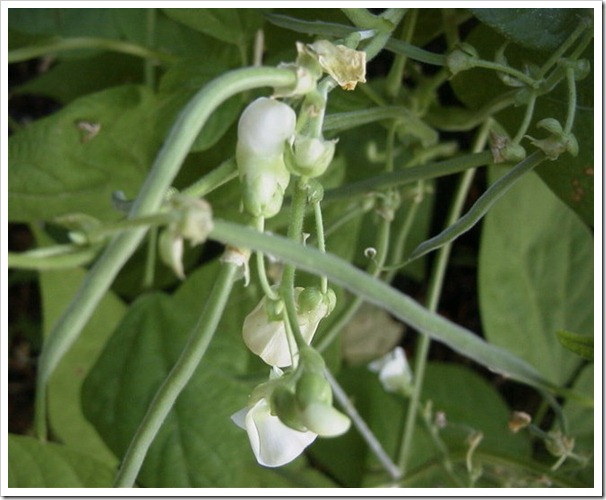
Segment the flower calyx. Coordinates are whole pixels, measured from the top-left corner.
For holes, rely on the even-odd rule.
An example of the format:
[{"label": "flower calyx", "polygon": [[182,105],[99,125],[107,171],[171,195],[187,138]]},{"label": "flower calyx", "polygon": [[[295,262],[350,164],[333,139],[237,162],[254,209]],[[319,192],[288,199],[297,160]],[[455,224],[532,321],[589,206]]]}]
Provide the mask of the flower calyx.
[{"label": "flower calyx", "polygon": [[461,41],[454,50],[449,53],[446,59],[446,65],[452,76],[456,75],[457,73],[471,69],[475,67],[478,60],[480,59],[477,50],[471,45]]},{"label": "flower calyx", "polygon": [[543,139],[536,139],[530,136],[526,136],[531,140],[531,143],[544,152],[548,159],[555,160],[563,153],[567,152],[576,158],[579,149],[578,142],[575,136],[570,132],[565,132],[559,122],[553,118],[545,118],[537,123],[537,128],[541,128],[547,130],[551,135]]}]

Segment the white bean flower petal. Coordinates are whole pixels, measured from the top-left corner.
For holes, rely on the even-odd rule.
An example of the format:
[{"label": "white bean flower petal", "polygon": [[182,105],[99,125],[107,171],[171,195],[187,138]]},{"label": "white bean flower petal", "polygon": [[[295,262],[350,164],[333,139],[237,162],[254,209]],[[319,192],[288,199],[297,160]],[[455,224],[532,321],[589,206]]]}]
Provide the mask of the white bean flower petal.
[{"label": "white bean flower petal", "polygon": [[277,467],[287,464],[299,456],[316,438],[317,434],[311,431],[301,432],[288,427],[281,422],[278,417],[271,414],[269,402],[263,397],[251,407],[243,409],[232,416],[234,423],[247,431],[252,450],[258,463],[267,467]]},{"label": "white bean flower petal", "polygon": [[[265,308],[266,300],[265,296],[257,306],[245,319],[243,325],[243,339],[248,348],[263,359],[263,361],[272,366],[287,367],[292,365],[291,348],[293,357],[299,351],[294,343],[289,347],[289,341],[283,321],[272,321],[268,318]],[[329,314],[329,306],[322,302],[314,309],[297,315],[298,322],[301,333],[306,342],[310,343],[316,331],[320,321]],[[294,291],[296,299],[303,289],[299,287]]]},{"label": "white bean flower petal", "polygon": [[385,390],[389,392],[394,392],[406,395],[410,393],[412,381],[412,373],[408,364],[404,350],[398,346],[381,358],[369,364],[369,369],[374,372],[379,373],[379,378]]}]

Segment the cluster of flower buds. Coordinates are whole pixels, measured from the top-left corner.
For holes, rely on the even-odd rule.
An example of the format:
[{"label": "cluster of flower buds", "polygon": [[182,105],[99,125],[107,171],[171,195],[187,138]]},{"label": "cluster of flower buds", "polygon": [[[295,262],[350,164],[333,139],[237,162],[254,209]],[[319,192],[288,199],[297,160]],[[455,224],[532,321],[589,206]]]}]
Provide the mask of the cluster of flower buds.
[{"label": "cluster of flower buds", "polygon": [[562,153],[567,152],[576,157],[578,154],[579,146],[576,138],[571,132],[565,133],[559,121],[553,118],[545,118],[537,123],[537,128],[541,128],[548,131],[551,135],[544,139],[535,139],[529,136],[533,145],[541,149],[550,160],[556,160]]}]

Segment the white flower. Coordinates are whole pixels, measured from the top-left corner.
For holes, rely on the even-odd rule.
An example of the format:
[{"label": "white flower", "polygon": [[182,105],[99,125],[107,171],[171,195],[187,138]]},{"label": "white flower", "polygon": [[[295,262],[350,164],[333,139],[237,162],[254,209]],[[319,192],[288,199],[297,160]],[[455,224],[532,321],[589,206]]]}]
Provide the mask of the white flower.
[{"label": "white flower", "polygon": [[332,405],[317,402],[309,405],[301,412],[301,422],[309,429],[323,437],[335,437],[343,434],[349,429],[351,422],[347,416],[335,409]]},{"label": "white flower", "polygon": [[247,431],[252,449],[258,463],[267,467],[277,467],[287,464],[299,456],[317,437],[316,433],[309,431],[302,432],[293,429],[282,423],[278,417],[271,414],[269,402],[263,397],[251,407],[245,408],[236,413],[231,417],[235,424]]},{"label": "white flower", "polygon": [[[287,367],[292,365],[292,356],[297,354],[298,350],[293,340],[290,346],[284,322],[280,320],[273,321],[269,319],[266,310],[266,297],[264,297],[253,311],[246,316],[243,325],[243,338],[245,343],[250,350],[261,357],[263,361],[272,366]],[[301,333],[307,344],[311,342],[319,323],[330,311],[330,304],[322,300],[316,307],[296,315]],[[295,299],[297,299],[304,288],[299,287],[295,288]]]},{"label": "white flower", "polygon": [[369,369],[374,372],[379,374],[379,378],[385,390],[389,392],[394,392],[406,395],[410,393],[412,381],[412,373],[409,366],[403,348],[398,346],[393,350],[377,360],[369,364]]},{"label": "white flower", "polygon": [[293,136],[296,123],[296,114],[288,105],[273,99],[262,97],[252,102],[242,113],[238,126],[238,140],[236,150],[236,159],[240,175],[244,188],[244,207],[252,216],[269,218],[277,214],[281,207],[284,194],[289,182],[290,174],[285,166],[283,153],[286,142]]}]

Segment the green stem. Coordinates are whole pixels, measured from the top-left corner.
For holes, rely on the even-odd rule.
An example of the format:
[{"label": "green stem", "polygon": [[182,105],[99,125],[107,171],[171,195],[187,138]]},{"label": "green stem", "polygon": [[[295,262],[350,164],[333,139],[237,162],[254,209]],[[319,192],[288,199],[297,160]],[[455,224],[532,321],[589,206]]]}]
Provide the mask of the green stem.
[{"label": "green stem", "polygon": [[[200,130],[218,106],[230,97],[240,92],[260,87],[285,87],[294,86],[297,77],[290,69],[260,68],[241,69],[229,72],[211,82],[195,95],[179,116],[157,157],[136,201],[131,210],[131,217],[147,215],[156,212],[164,200],[165,195]],[[36,430],[40,439],[46,439],[46,387],[49,379],[62,357],[76,339],[121,268],[135,250],[145,235],[146,228],[136,228],[118,236],[112,241],[87,275],[71,303],[55,324],[46,341],[39,359],[36,398]]]},{"label": "green stem", "polygon": [[520,71],[512,67],[497,63],[492,61],[482,60],[478,60],[474,61],[474,67],[494,70],[503,73],[509,74],[528,86],[533,89],[538,89],[540,82]]},{"label": "green stem", "polygon": [[[313,203],[314,216],[315,220],[316,228],[316,236],[318,243],[318,248],[322,253],[326,253],[325,236],[324,230],[322,213],[321,206],[319,201]],[[322,275],[321,280],[321,289],[323,293],[327,293],[328,287],[328,282],[326,277]]]},{"label": "green stem", "polygon": [[223,263],[203,311],[192,331],[186,345],[183,349],[179,358],[158,390],[136,432],[123,459],[114,483],[114,487],[133,487],[148,450],[179,395],[190,380],[203,357],[214,335],[230,295],[238,270],[236,265],[228,263]]},{"label": "green stem", "polygon": [[45,45],[25,47],[9,51],[7,60],[9,64],[28,60],[55,53],[60,52],[84,49],[91,49],[113,51],[164,63],[173,63],[178,59],[174,56],[167,53],[151,50],[145,47],[131,43],[118,40],[89,37],[76,37],[51,41]]},{"label": "green stem", "polygon": [[182,191],[183,194],[194,197],[202,197],[230,181],[238,177],[238,173],[236,160],[232,157],[222,163],[217,167],[213,169],[202,177],[197,181]]},{"label": "green stem", "polygon": [[142,284],[143,288],[148,289],[153,286],[157,253],[158,233],[158,228],[156,227],[150,229],[148,236],[147,251],[145,265],[144,275]]},{"label": "green stem", "polygon": [[339,187],[325,192],[324,200],[347,198],[358,195],[363,195],[371,192],[398,186],[422,180],[426,180],[452,174],[459,173],[468,169],[486,165],[492,163],[492,154],[488,151],[466,155],[438,162],[429,163],[421,166],[397,170],[393,172],[383,174]]},{"label": "green stem", "polygon": [[[279,298],[277,293],[273,290],[267,279],[267,275],[265,266],[264,255],[262,252],[255,252],[256,258],[257,271],[259,280],[264,293],[270,300],[276,300]],[[260,216],[255,220],[255,226],[258,231],[262,233],[264,232],[264,217]]]},{"label": "green stem", "polygon": [[[407,57],[405,54],[396,54],[394,61],[387,76],[385,86],[385,93],[393,99],[398,96],[402,83]],[[414,32],[418,15],[418,9],[410,9],[410,10],[405,19],[402,34],[403,41],[410,43]]]},{"label": "green stem", "polygon": [[[296,266],[290,263],[286,263],[284,267],[279,293],[283,299],[295,340],[300,348],[306,345],[300,330],[297,318],[295,301],[294,297],[295,279],[295,274]],[[295,179],[293,199],[291,206],[290,221],[287,233],[288,238],[298,244],[301,243],[307,198],[306,179],[302,177]]]},{"label": "green stem", "polygon": [[557,62],[563,55],[574,43],[587,27],[586,22],[582,21],[565,41],[556,49],[542,66],[538,74],[538,78],[544,77],[547,73]]},{"label": "green stem", "polygon": [[37,270],[65,269],[72,268],[84,265],[90,262],[96,256],[100,249],[100,246],[88,246],[82,247],[78,245],[68,245],[57,245],[50,247],[44,247],[25,252],[19,253],[8,252],[8,269],[15,268]]},{"label": "green stem", "polygon": [[530,125],[534,112],[535,105],[537,98],[537,92],[531,92],[531,94],[528,102],[523,120],[515,136],[512,141],[513,144],[519,144],[522,139],[526,133]]},{"label": "green stem", "polygon": [[571,132],[574,122],[576,112],[577,102],[576,82],[575,79],[574,69],[570,68],[566,68],[566,76],[568,87],[568,103],[566,121],[564,128],[564,134],[568,134]]},{"label": "green stem", "polygon": [[[414,385],[407,412],[407,416],[399,454],[399,463],[403,476],[406,476],[416,421],[424,379],[431,339],[428,335],[423,335],[419,340],[419,344],[415,356]],[[432,312],[436,311],[442,290],[449,257],[452,246],[452,241],[442,247],[437,256],[429,283],[429,289],[427,303],[427,309]],[[446,227],[451,226],[460,217],[475,174],[475,169],[470,169],[463,174],[455,195],[446,223]],[[492,120],[488,120],[480,131],[474,148],[476,152],[484,148]]]},{"label": "green stem", "polygon": [[350,418],[360,434],[378,460],[394,481],[399,480],[401,476],[400,471],[387,454],[381,444],[358,412],[350,400],[345,392],[331,373],[326,369],[324,373],[333,391],[335,397],[345,412]]}]

